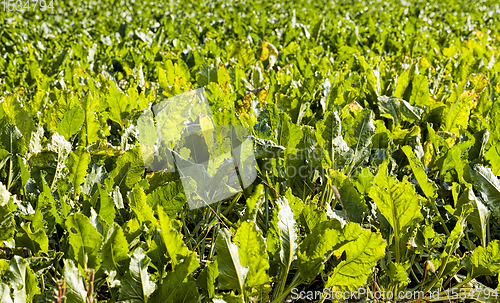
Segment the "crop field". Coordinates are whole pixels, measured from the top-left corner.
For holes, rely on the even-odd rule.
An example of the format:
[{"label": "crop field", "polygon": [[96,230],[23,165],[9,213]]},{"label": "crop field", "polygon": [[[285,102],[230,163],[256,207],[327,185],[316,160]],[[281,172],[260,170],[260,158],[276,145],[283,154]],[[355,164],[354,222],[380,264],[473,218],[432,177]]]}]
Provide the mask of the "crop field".
[{"label": "crop field", "polygon": [[50,302],[63,303],[224,303],[359,302],[363,303],[500,302],[500,3],[492,0],[410,1],[403,0],[327,1],[161,1],[107,0],[103,1],[1,0],[0,5],[0,303]]}]

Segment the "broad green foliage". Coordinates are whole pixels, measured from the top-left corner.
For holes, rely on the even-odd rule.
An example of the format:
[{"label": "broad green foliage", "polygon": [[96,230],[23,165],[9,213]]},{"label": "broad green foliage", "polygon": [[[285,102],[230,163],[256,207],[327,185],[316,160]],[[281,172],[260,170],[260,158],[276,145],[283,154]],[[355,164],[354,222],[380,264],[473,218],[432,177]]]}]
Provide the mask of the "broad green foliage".
[{"label": "broad green foliage", "polygon": [[[444,291],[452,289],[498,289],[500,222],[500,52],[500,9],[495,1],[293,1],[74,1],[44,1],[54,8],[26,10],[24,1],[6,1],[0,16],[0,207],[0,302],[64,302],[265,303],[302,302],[292,295],[297,291],[343,291],[367,288],[373,291],[423,291],[426,297],[419,302],[432,301],[431,293],[440,292],[445,303]],[[212,157],[230,149],[232,135],[224,135],[224,126],[236,125],[234,135],[254,146],[256,179],[238,193],[233,186],[244,181],[249,168],[240,164],[231,176],[223,171],[238,162],[196,158],[186,147],[178,152],[185,158],[169,162],[172,168],[210,161],[210,168],[201,177],[214,176],[225,185],[219,192],[209,182],[184,182],[177,170],[152,171],[151,158],[169,156],[167,148],[154,142],[160,138],[174,138],[169,144],[208,148]],[[202,114],[208,110],[197,105],[188,113],[171,97],[200,88],[205,92],[213,119]],[[201,208],[191,210],[187,202],[201,195],[214,199],[229,192],[235,195]],[[357,301],[364,302],[398,300],[368,294]],[[161,115],[186,124],[162,123]],[[465,298],[489,303],[498,298]],[[304,301],[329,302],[326,296]],[[218,138],[212,135],[214,124],[218,129]],[[194,130],[203,133],[186,138]]]},{"label": "broad green foliage", "polygon": [[65,260],[63,277],[66,285],[66,290],[65,294],[68,300],[68,301],[78,303],[85,303],[87,300],[87,289],[85,288],[83,278],[79,269],[75,265],[72,260]]},{"label": "broad green foliage", "polygon": [[405,244],[412,232],[423,218],[421,212],[421,207],[419,199],[415,191],[414,186],[405,179],[401,182],[394,177],[388,175],[388,171],[387,164],[385,163],[379,166],[379,171],[372,182],[372,186],[370,190],[370,196],[375,202],[379,211],[389,223],[393,230],[395,245],[396,262],[400,262],[405,261],[403,256],[406,255],[404,250]]},{"label": "broad green foliage", "polygon": [[340,257],[345,251],[346,258],[337,265],[326,283],[326,287],[333,287],[334,290],[343,290],[354,289],[362,287],[366,282],[371,272],[371,268],[375,266],[378,260],[382,258],[385,254],[386,243],[379,233],[374,233],[369,230],[363,229],[355,224],[351,223],[345,227],[343,234],[346,244],[342,245],[339,249],[335,250],[334,255]]},{"label": "broad green foliage", "polygon": [[9,207],[9,202],[11,198],[9,193],[6,189],[4,185],[0,183],[0,240],[4,241],[9,240],[13,237],[15,230],[15,225],[14,216]]},{"label": "broad green foliage", "polygon": [[73,214],[66,220],[65,225],[70,233],[69,240],[70,246],[71,244],[70,254],[75,261],[83,268],[98,268],[100,261],[100,257],[98,253],[102,244],[103,237],[89,221],[89,218],[80,213]]},{"label": "broad green foliage", "polygon": [[120,289],[120,293],[119,300],[123,300],[129,302],[142,302],[146,303],[155,289],[155,284],[151,279],[150,275],[148,272],[148,267],[150,260],[145,254],[143,250],[139,246],[132,254],[129,268],[125,275],[124,283]]},{"label": "broad green foliage", "polygon": [[473,277],[477,277],[481,275],[487,275],[496,274],[500,273],[500,252],[499,241],[495,240],[488,244],[487,248],[481,247],[477,248],[472,255],[470,259],[470,265],[472,266],[472,270],[471,274]]},{"label": "broad green foliage", "polygon": [[220,288],[225,289],[232,289],[238,291],[241,295],[244,291],[244,284],[249,268],[242,266],[239,256],[239,252],[237,247],[231,240],[231,235],[229,231],[225,229],[220,231],[220,235],[217,240],[217,249],[219,272],[219,278]]}]

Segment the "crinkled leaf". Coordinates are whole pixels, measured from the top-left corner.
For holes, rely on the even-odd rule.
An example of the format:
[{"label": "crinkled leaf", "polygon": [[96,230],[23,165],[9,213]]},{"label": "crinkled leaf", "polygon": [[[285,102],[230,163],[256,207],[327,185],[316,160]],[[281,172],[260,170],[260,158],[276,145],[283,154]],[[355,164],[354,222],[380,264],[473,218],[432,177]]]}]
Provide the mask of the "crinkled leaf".
[{"label": "crinkled leaf", "polygon": [[313,228],[313,230],[305,238],[300,247],[298,269],[302,278],[308,281],[313,279],[323,270],[327,261],[332,255],[334,251],[344,240],[340,224],[335,221],[325,221]]},{"label": "crinkled leaf", "polygon": [[493,146],[486,152],[484,156],[485,158],[490,164],[492,171],[496,176],[500,176],[500,143],[497,143],[497,144]]},{"label": "crinkled leaf", "polygon": [[344,140],[341,135],[341,122],[336,112],[329,112],[325,119],[320,121],[316,123],[316,138],[321,147],[326,151],[330,153],[330,157],[333,163],[337,163],[338,160],[341,164],[346,161],[348,157],[352,154],[347,144]]},{"label": "crinkled leaf", "polygon": [[118,123],[122,128],[126,127],[126,120],[132,108],[132,103],[128,95],[124,93],[115,85],[110,85],[109,94],[106,99],[108,106],[110,119]]},{"label": "crinkled leaf", "polygon": [[98,187],[100,201],[99,206],[99,215],[108,225],[112,225],[114,222],[116,210],[115,209],[115,203],[108,190],[109,187],[104,187],[99,184]]},{"label": "crinkled leaf", "polygon": [[375,133],[375,127],[373,123],[373,112],[368,109],[363,109],[356,117],[353,121],[353,125],[345,132],[344,138],[347,144],[353,152],[353,154],[349,162],[350,168],[350,172],[359,165],[367,160],[369,155],[371,151],[371,144],[372,146],[371,138]]},{"label": "crinkled leaf", "polygon": [[449,102],[447,106],[448,111],[445,117],[445,123],[443,126],[445,131],[451,132],[456,134],[460,134],[459,129],[467,129],[469,121],[469,117],[472,109],[476,107],[477,103],[476,99],[478,95],[473,90],[469,91],[465,91],[456,99],[455,93],[460,90],[458,85],[457,89],[447,101]]},{"label": "crinkled leaf", "polygon": [[244,219],[247,220],[255,221],[260,207],[264,201],[264,187],[260,183],[255,189],[251,196],[247,199],[246,200],[246,204],[247,206]]},{"label": "crinkled leaf", "polygon": [[354,222],[361,223],[365,216],[368,211],[368,208],[363,198],[356,189],[350,179],[345,175],[341,173],[337,173],[334,180],[334,184],[337,188],[341,196],[341,200],[348,216],[349,220]]},{"label": "crinkled leaf", "polygon": [[230,294],[225,294],[218,296],[215,298],[213,300],[214,303],[245,303],[243,295],[235,295],[235,294],[231,292]]},{"label": "crinkled leaf", "polygon": [[333,274],[329,277],[325,287],[332,287],[344,291],[350,289],[358,289],[365,284],[371,272],[371,268],[377,264],[378,260],[385,256],[386,243],[383,239],[380,233],[374,233],[367,229],[363,229],[358,224],[350,223],[343,229],[343,235],[347,243],[335,251],[335,256],[340,257],[344,251],[346,254],[346,259],[340,262],[335,268]]},{"label": "crinkled leaf", "polygon": [[249,288],[269,283],[269,277],[267,273],[269,269],[269,263],[266,249],[265,241],[260,230],[258,228],[254,222],[250,221],[245,221],[240,225],[234,238],[234,240],[238,248],[240,261],[243,267],[248,267],[248,271],[245,282],[245,287]]},{"label": "crinkled leaf", "polygon": [[500,274],[500,241],[495,240],[490,242],[486,248],[481,246],[476,248],[470,257],[469,261],[472,268],[472,272],[471,274],[473,278],[484,275]]},{"label": "crinkled leaf", "polygon": [[430,94],[429,96],[429,85],[427,76],[423,75],[415,75],[412,81],[412,86],[411,95],[409,101],[410,104],[420,106],[427,106],[429,103]]},{"label": "crinkled leaf", "polygon": [[399,124],[401,121],[406,120],[413,122],[415,120],[419,120],[424,110],[422,108],[412,105],[406,101],[396,97],[380,96],[378,98],[378,105],[382,116],[390,119],[394,120],[395,124]]}]

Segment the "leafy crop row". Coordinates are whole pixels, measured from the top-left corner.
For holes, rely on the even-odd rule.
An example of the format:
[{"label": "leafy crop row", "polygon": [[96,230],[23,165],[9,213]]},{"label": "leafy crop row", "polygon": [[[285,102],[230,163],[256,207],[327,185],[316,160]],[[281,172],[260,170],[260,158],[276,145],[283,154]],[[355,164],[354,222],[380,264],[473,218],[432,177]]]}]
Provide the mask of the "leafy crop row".
[{"label": "leafy crop row", "polygon": [[[427,3],[422,1],[310,1],[284,2],[268,1],[160,3],[118,0],[114,1],[59,1],[52,11],[1,12],[0,25],[0,302],[242,302],[329,301],[372,302],[376,291],[386,294],[410,291],[439,294],[437,300],[447,301],[446,290],[468,290],[461,299],[495,302],[500,270],[500,106],[498,102],[500,67],[499,5],[492,1],[456,1]],[[198,87],[204,87],[216,124],[244,126],[250,132],[257,161],[258,177],[251,186],[229,198],[203,208],[189,209],[179,173],[151,171],[145,168],[138,136],[138,117],[153,105]],[[324,295],[323,288],[340,295],[366,287],[373,292],[335,299]],[[314,299],[293,297],[298,292],[323,295]]]}]

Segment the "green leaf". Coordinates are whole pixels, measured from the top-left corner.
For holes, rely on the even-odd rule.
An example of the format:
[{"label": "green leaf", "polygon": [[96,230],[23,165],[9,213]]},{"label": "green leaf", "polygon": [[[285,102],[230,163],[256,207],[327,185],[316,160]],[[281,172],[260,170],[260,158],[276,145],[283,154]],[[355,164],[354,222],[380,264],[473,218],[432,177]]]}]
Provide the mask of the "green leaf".
[{"label": "green leaf", "polygon": [[87,174],[87,169],[90,162],[90,155],[84,147],[80,146],[74,151],[70,152],[67,162],[69,172],[69,176],[68,176],[72,183],[75,189],[74,188],[76,196],[80,193],[81,189],[80,185],[84,183],[84,179]]},{"label": "green leaf", "polygon": [[392,263],[388,263],[386,274],[389,277],[391,285],[396,287],[403,286],[407,286],[411,280],[410,280],[406,269],[403,264],[390,262]]},{"label": "green leaf", "polygon": [[358,175],[354,182],[355,185],[359,192],[364,195],[368,194],[371,187],[372,181],[374,177],[374,176],[368,167],[364,167]]},{"label": "green leaf", "polygon": [[182,235],[179,231],[174,228],[174,223],[177,223],[172,220],[167,216],[162,207],[158,206],[158,216],[160,223],[160,230],[159,232],[163,240],[168,256],[172,263],[173,269],[175,269],[177,265],[181,263],[182,260],[186,259],[193,254],[196,255],[196,253],[189,251],[184,242]]},{"label": "green leaf", "polygon": [[387,163],[384,163],[379,166],[379,171],[373,180],[369,195],[375,202],[379,211],[387,220],[393,229],[395,242],[396,262],[400,262],[404,261],[402,257],[404,253],[405,244],[409,234],[423,218],[421,212],[421,207],[419,203],[419,199],[412,184],[405,179],[400,183],[396,178],[387,175]]},{"label": "green leaf", "polygon": [[9,285],[5,284],[2,282],[0,282],[0,302],[7,303],[13,303],[12,299],[10,295],[10,289]]},{"label": "green leaf", "polygon": [[98,98],[94,98],[92,90],[82,98],[82,107],[84,111],[84,124],[81,135],[85,140],[87,146],[92,143],[99,139],[99,132],[101,127],[98,119],[96,116],[96,112],[99,106]]},{"label": "green leaf", "polygon": [[115,222],[108,231],[106,238],[104,241],[101,252],[102,256],[102,262],[101,267],[105,272],[109,273],[113,271],[117,271],[120,275],[124,274],[123,266],[129,258],[128,254],[129,250],[128,247],[128,243],[124,235],[122,228]]},{"label": "green leaf", "polygon": [[482,275],[500,274],[500,241],[495,240],[490,242],[486,248],[482,247],[477,247],[472,254],[469,261],[472,268],[471,277],[475,278]]},{"label": "green leaf", "polygon": [[[465,230],[467,227],[467,219],[470,214],[473,210],[472,205],[468,204],[462,204],[461,212],[453,230],[451,232],[447,239],[443,254],[440,255],[440,258],[443,259],[447,258],[453,255],[460,245],[460,242],[465,235]],[[446,268],[446,261],[441,265]],[[444,270],[443,268],[439,270]]]},{"label": "green leaf", "polygon": [[218,296],[215,298],[213,300],[214,303],[245,303],[244,296],[242,295],[236,295],[232,292],[229,294],[225,294]]},{"label": "green leaf", "polygon": [[188,276],[193,272],[194,269],[198,268],[199,264],[195,254],[192,254],[186,258],[171,271],[170,270],[164,279],[160,282],[157,289],[155,290],[150,299],[151,302],[168,303],[194,303],[198,302],[199,294],[197,290],[195,281]]},{"label": "green leaf", "polygon": [[245,287],[250,288],[265,284],[269,284],[269,277],[267,273],[269,269],[269,263],[264,239],[262,233],[253,221],[245,221],[240,225],[234,238],[234,240],[238,248],[239,255],[241,266],[249,268],[246,276]]},{"label": "green leaf", "polygon": [[213,262],[207,261],[207,265],[201,272],[196,281],[197,286],[199,287],[208,298],[215,298],[216,283],[216,279],[219,275],[217,259]]},{"label": "green leaf", "polygon": [[421,75],[415,75],[412,81],[412,86],[411,95],[409,101],[410,104],[420,106],[425,106],[429,105],[429,101],[430,97],[428,84],[429,85],[427,76]]},{"label": "green leaf", "polygon": [[[28,169],[28,161],[24,158],[19,155],[17,155],[17,159],[20,169],[20,174],[22,186],[24,189],[30,177],[30,172]],[[1,166],[0,168],[1,170]]]},{"label": "green leaf", "polygon": [[476,197],[472,189],[473,188],[468,187],[461,195],[457,202],[456,208],[458,213],[462,213],[462,209],[465,204],[471,203],[474,209],[473,211],[469,216],[467,221],[472,225],[474,234],[476,234],[480,239],[483,246],[487,246],[487,234],[489,227],[489,221],[491,213],[489,209]]},{"label": "green leaf", "polygon": [[129,97],[124,93],[114,84],[110,85],[109,94],[106,99],[107,105],[108,103],[109,117],[110,119],[116,122],[123,128],[127,127],[126,119],[127,119],[132,109],[132,104],[129,99]]},{"label": "green leaf", "polygon": [[448,101],[447,107],[448,111],[445,119],[444,130],[460,135],[459,129],[467,129],[469,122],[469,118],[471,110],[477,105],[477,101],[475,101],[476,94],[473,90],[463,92],[457,99],[456,95],[457,91],[454,92]]},{"label": "green leaf", "polygon": [[472,180],[474,186],[479,193],[483,200],[492,212],[493,216],[498,219],[500,218],[500,181],[493,173],[491,169],[478,164],[474,166],[470,173]]},{"label": "green leaf", "polygon": [[29,141],[31,137],[31,133],[35,130],[35,125],[32,117],[18,97],[14,94],[10,95],[7,95],[3,101],[3,108],[9,117],[11,122],[15,124],[26,141]]},{"label": "green leaf", "polygon": [[69,236],[69,242],[72,248],[70,252],[71,257],[84,269],[89,268],[97,269],[99,267],[100,261],[99,251],[103,240],[101,235],[93,225],[89,222],[89,218],[80,213],[76,213],[68,217],[65,223]]},{"label": "green leaf", "polygon": [[14,155],[24,155],[26,151],[25,139],[17,127],[9,124],[8,126],[2,127],[2,130],[0,138],[0,143],[3,148],[10,153],[8,168],[4,171],[9,176],[5,177],[6,181],[6,185],[7,191],[11,189],[15,182],[17,173],[16,173],[19,169],[18,158]]},{"label": "green leaf", "polygon": [[18,128],[13,125],[9,125],[2,128],[2,133],[0,138],[3,149],[7,150],[11,155],[19,154],[22,155],[24,154],[26,149],[25,140]]},{"label": "green leaf", "polygon": [[46,234],[44,229],[37,229],[35,233],[31,231],[31,227],[29,222],[27,223],[23,222],[20,226],[21,228],[16,235],[16,246],[29,248],[34,255],[38,255],[40,251],[41,252],[48,253],[48,238]]},{"label": "green leaf", "polygon": [[496,176],[500,176],[500,143],[496,143],[498,144],[492,146],[485,154],[484,157],[490,164],[492,171]]},{"label": "green leaf", "polygon": [[363,229],[358,224],[350,223],[343,229],[343,234],[347,243],[335,251],[335,256],[340,257],[345,251],[346,255],[346,259],[340,262],[335,268],[333,274],[329,277],[325,287],[331,287],[343,291],[351,289],[358,289],[366,284],[368,278],[371,273],[371,268],[377,264],[378,260],[385,256],[386,243],[383,239],[380,233],[374,233],[367,229]]},{"label": "green leaf", "polygon": [[297,146],[302,138],[303,134],[301,128],[297,125],[292,123],[290,116],[282,111],[280,114],[281,123],[278,129],[278,145],[286,147],[286,154],[291,153]]},{"label": "green leaf", "polygon": [[371,152],[371,144],[372,146],[371,138],[375,133],[375,127],[373,123],[373,111],[364,108],[360,113],[358,113],[353,123],[352,127],[349,128],[344,136],[346,142],[353,152],[353,155],[350,159],[349,163],[350,167],[348,175],[350,176],[353,169],[367,160]]},{"label": "green leaf", "polygon": [[309,205],[305,205],[302,210],[298,219],[304,223],[303,228],[308,232],[312,230],[319,224],[324,221],[328,221],[328,218],[325,211],[322,209],[316,204],[311,204]]},{"label": "green leaf", "polygon": [[246,200],[246,206],[247,206],[244,218],[244,220],[248,220],[256,222],[255,221],[260,207],[264,201],[264,188],[262,184],[258,184],[260,185],[257,185],[254,191],[251,196],[247,199]]},{"label": "green leaf", "polygon": [[408,159],[413,173],[424,194],[425,194],[428,199],[434,199],[437,197],[436,190],[437,192],[437,187],[434,182],[431,182],[428,178],[423,166],[421,162],[415,155],[412,150],[410,146],[407,145],[402,147],[403,152],[404,152]]},{"label": "green leaf", "polygon": [[349,219],[354,222],[361,223],[368,212],[368,208],[365,203],[364,199],[358,192],[354,186],[349,178],[345,175],[341,173],[336,173],[334,183],[338,190],[341,195],[341,199]]},{"label": "green leaf", "polygon": [[87,303],[87,292],[83,282],[84,280],[79,269],[75,265],[73,261],[68,259],[64,259],[64,267],[63,278],[65,282],[66,288],[65,295],[68,301],[72,303]]},{"label": "green leaf", "polygon": [[137,218],[142,224],[146,224],[148,226],[156,221],[153,215],[153,211],[150,206],[146,204],[146,196],[142,187],[136,185],[133,190],[129,192],[128,196],[130,207],[133,211]]},{"label": "green leaf", "polygon": [[216,240],[216,246],[219,274],[219,288],[222,290],[235,290],[242,294],[244,290],[244,284],[249,268],[242,266],[240,260],[237,246],[231,241],[231,234],[229,230],[225,229],[221,229]]},{"label": "green leaf", "polygon": [[100,217],[109,225],[113,225],[115,217],[116,212],[115,207],[115,203],[113,199],[110,195],[111,190],[109,190],[109,186],[104,187],[99,184],[98,183],[98,188],[100,201],[99,206],[99,210],[98,212]]},{"label": "green leaf", "polygon": [[410,83],[412,76],[409,72],[413,72],[414,68],[412,67],[413,68],[408,68],[403,71],[402,74],[397,77],[397,82],[394,94],[395,97],[402,98],[404,97],[404,94]]},{"label": "green leaf", "polygon": [[382,96],[378,96],[378,105],[380,110],[381,116],[394,120],[396,125],[400,124],[401,121],[406,120],[412,122],[416,120],[420,120],[422,114],[424,110],[422,108],[412,105],[406,101],[399,98],[394,97]]},{"label": "green leaf", "polygon": [[311,233],[306,236],[300,247],[298,269],[302,278],[309,281],[315,278],[318,274],[324,270],[325,264],[333,254],[335,249],[343,243],[345,238],[343,236],[340,224],[336,221],[324,221],[312,229]]},{"label": "green leaf", "polygon": [[26,261],[22,258],[18,256],[14,256],[10,261],[10,273],[8,276],[11,285],[13,289],[13,303],[29,303],[33,302],[33,298],[35,295],[41,293],[37,285],[38,284],[37,279],[32,269],[28,266]]},{"label": "green leaf", "polygon": [[160,186],[155,189],[149,194],[148,193],[146,203],[154,209],[161,205],[169,217],[175,217],[183,208],[187,201],[183,186],[181,180],[176,180],[167,183],[166,185]]},{"label": "green leaf", "polygon": [[276,200],[277,206],[274,212],[272,221],[271,234],[268,238],[269,243],[268,248],[271,253],[277,251],[281,265],[283,268],[283,273],[288,272],[293,261],[296,259],[298,250],[298,228],[297,228],[293,213],[286,198],[281,197]]},{"label": "green leaf", "polygon": [[57,156],[56,165],[53,179],[50,188],[53,191],[57,181],[57,180],[64,177],[64,173],[65,161],[67,157],[71,151],[71,144],[65,140],[63,136],[59,135],[58,133],[54,133],[48,146],[49,151],[54,152]]},{"label": "green leaf", "polygon": [[63,118],[57,127],[57,132],[65,137],[66,140],[70,140],[70,138],[80,130],[84,122],[85,118],[85,114],[82,108],[78,104],[64,114]]},{"label": "green leaf", "polygon": [[338,161],[343,164],[352,153],[349,148],[347,144],[344,140],[341,135],[341,122],[336,112],[329,112],[325,119],[320,121],[316,123],[316,138],[322,149],[330,153],[330,158],[334,164]]},{"label": "green leaf", "polygon": [[[141,247],[137,247],[134,251],[131,258],[129,268],[125,275],[120,288],[118,300],[133,303],[148,302],[149,298],[155,289],[155,284],[152,280],[148,271],[150,260],[143,251]],[[151,302],[156,302],[152,300]]]},{"label": "green leaf", "polygon": [[10,193],[0,181],[0,242],[11,240],[14,235],[15,229],[15,223],[14,216],[9,207]]},{"label": "green leaf", "polygon": [[166,90],[170,88],[169,82],[173,83],[174,79],[173,78],[168,80],[167,81],[167,76],[165,72],[162,68],[158,68],[158,76],[159,84],[161,88]]},{"label": "green leaf", "polygon": [[47,234],[51,234],[55,227],[55,224],[58,223],[62,225],[64,221],[59,214],[56,208],[56,203],[52,194],[43,192],[38,196],[37,206],[35,211],[35,215],[32,222],[32,226],[34,230],[41,229],[46,229],[44,232]]},{"label": "green leaf", "polygon": [[111,172],[108,177],[113,180],[115,184],[119,186],[122,195],[125,195],[127,191],[128,191],[134,187],[134,185],[140,181],[144,172],[144,164],[141,155],[140,147],[136,146],[135,148],[128,150],[122,155],[119,157],[115,167]]}]

